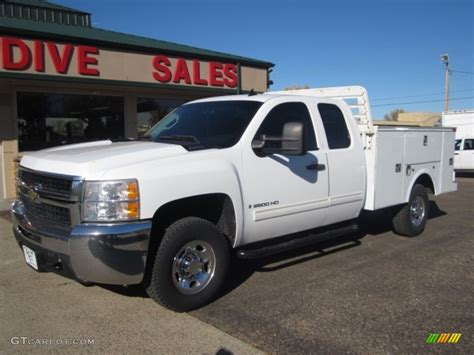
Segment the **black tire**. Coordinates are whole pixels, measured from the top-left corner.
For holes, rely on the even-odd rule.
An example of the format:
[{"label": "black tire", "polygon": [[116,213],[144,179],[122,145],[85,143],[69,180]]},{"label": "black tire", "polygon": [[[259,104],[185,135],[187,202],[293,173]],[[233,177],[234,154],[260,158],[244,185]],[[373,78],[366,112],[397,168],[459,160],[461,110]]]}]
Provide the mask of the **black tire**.
[{"label": "black tire", "polygon": [[[148,295],[156,302],[166,308],[179,312],[187,312],[202,307],[215,299],[225,280],[228,271],[230,255],[228,243],[225,236],[219,232],[215,225],[206,220],[194,217],[187,217],[173,223],[166,231],[158,248],[147,290]],[[197,251],[204,248],[200,245],[205,245],[206,252],[212,253],[214,257],[214,263],[207,263],[196,261],[195,264],[199,271],[194,274],[181,272],[187,264],[188,270],[195,267],[185,263],[187,255],[190,259],[195,256],[199,258],[202,251]],[[189,282],[190,287],[180,287],[179,280],[194,280],[193,276],[205,274],[210,275],[206,281],[201,283],[197,282],[198,286],[191,287],[193,281]],[[185,246],[197,244],[196,249]],[[213,273],[209,272],[207,268],[213,267]],[[178,277],[184,274],[183,278]],[[184,293],[185,291],[194,293]]]},{"label": "black tire", "polygon": [[[411,237],[420,235],[424,230],[429,214],[429,200],[427,192],[424,186],[416,184],[411,191],[409,203],[396,213],[392,221],[393,229],[396,234],[407,236],[411,236]],[[421,202],[424,213],[421,218],[419,211],[418,213],[412,212],[412,207],[418,206]]]}]

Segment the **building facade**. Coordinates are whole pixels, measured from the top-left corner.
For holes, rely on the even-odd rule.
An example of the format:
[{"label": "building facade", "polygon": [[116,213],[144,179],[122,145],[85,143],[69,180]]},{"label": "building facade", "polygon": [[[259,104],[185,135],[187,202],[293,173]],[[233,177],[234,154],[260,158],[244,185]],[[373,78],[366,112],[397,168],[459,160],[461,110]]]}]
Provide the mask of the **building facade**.
[{"label": "building facade", "polygon": [[439,126],[441,123],[441,113],[433,112],[400,112],[396,120],[390,121],[377,121],[377,124],[382,125],[391,125],[414,126],[430,126],[428,127]]},{"label": "building facade", "polygon": [[39,0],[0,0],[0,201],[15,197],[15,163],[23,152],[32,151],[60,145],[96,140],[128,137],[134,138],[143,134],[172,109],[188,101],[209,96],[266,91],[270,83],[269,74],[272,63],[239,56],[95,28],[91,26],[91,14]]}]

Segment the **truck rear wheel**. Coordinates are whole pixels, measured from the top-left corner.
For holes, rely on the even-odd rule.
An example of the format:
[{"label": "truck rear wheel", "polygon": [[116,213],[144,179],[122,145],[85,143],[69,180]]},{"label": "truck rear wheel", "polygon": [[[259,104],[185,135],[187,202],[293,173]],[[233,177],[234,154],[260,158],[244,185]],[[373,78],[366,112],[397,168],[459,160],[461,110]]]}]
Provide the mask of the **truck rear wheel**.
[{"label": "truck rear wheel", "polygon": [[229,247],[225,236],[219,232],[215,225],[206,220],[193,217],[187,217],[174,223],[167,229],[159,247],[156,256],[147,290],[148,295],[157,303],[169,309],[180,312],[184,312],[199,308],[211,302],[217,295],[225,280],[229,265]]},{"label": "truck rear wheel", "polygon": [[408,204],[395,214],[392,222],[395,233],[407,236],[417,236],[423,232],[429,215],[429,201],[426,189],[421,184],[416,184],[411,191],[410,198]]}]

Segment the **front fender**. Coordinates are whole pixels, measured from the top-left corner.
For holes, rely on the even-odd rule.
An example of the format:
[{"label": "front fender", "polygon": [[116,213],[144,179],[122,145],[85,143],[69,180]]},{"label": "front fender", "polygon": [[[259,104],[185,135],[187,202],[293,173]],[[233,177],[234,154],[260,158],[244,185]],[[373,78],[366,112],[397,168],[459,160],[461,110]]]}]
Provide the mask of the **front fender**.
[{"label": "front fender", "polygon": [[114,171],[113,176],[119,176],[127,171],[130,176],[130,169],[134,170],[134,175],[139,180],[141,215],[141,219],[151,219],[160,207],[170,202],[184,198],[208,194],[220,193],[229,196],[234,207],[236,228],[235,235],[235,247],[241,244],[243,225],[243,214],[241,186],[237,170],[229,154],[224,151],[203,151],[188,154],[178,157],[140,164],[133,166],[129,166],[121,172]]}]

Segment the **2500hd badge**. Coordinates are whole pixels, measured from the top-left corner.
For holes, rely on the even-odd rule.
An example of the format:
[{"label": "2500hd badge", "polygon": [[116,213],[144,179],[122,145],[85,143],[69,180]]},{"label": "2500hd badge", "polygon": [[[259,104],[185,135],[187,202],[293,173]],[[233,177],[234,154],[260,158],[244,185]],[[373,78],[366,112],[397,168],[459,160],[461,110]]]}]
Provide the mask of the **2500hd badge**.
[{"label": "2500hd badge", "polygon": [[253,207],[250,203],[249,208],[249,209],[254,208],[266,207],[274,205],[278,205],[280,201],[276,200],[275,201],[269,202],[259,203],[253,205]]}]

